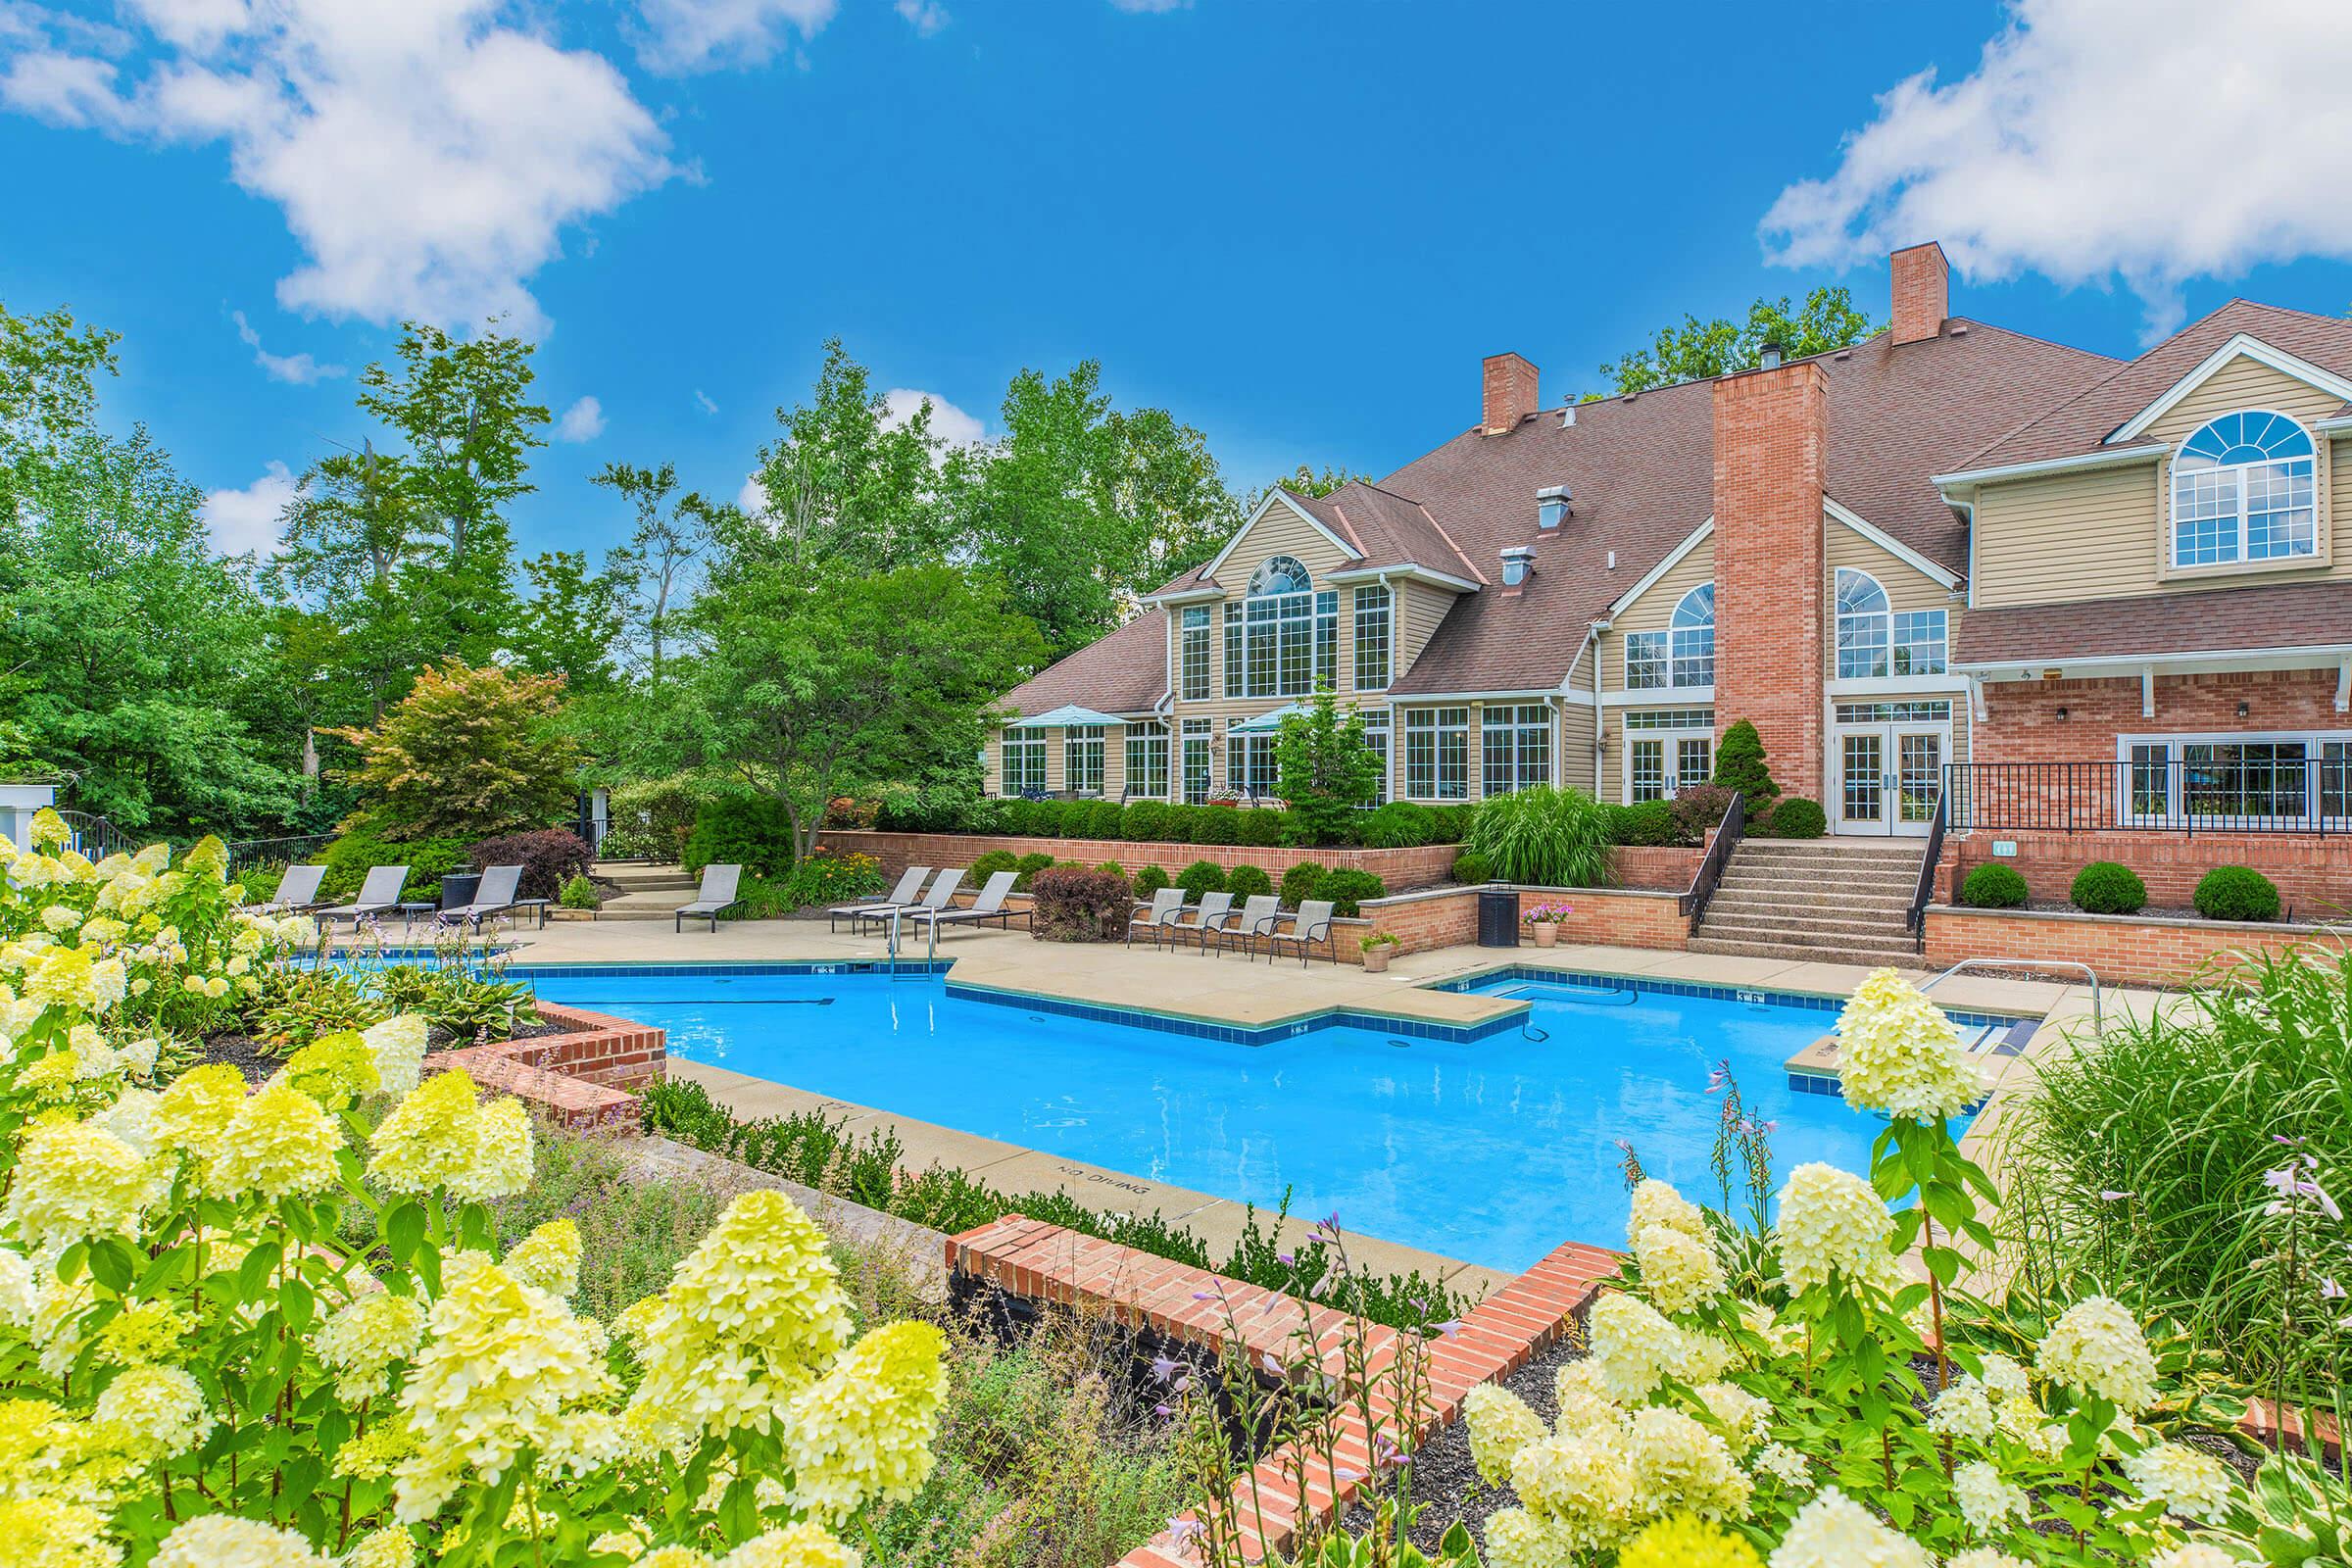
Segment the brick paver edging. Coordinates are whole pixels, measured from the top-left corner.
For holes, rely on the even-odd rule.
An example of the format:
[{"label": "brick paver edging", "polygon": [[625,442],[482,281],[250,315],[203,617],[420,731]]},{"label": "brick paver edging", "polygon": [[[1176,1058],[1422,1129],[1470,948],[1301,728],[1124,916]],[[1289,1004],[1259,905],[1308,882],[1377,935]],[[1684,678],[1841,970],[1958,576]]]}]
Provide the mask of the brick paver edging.
[{"label": "brick paver edging", "polygon": [[[1349,1324],[1346,1314],[1327,1306],[1303,1307],[1275,1292],[1014,1214],[948,1240],[948,1270],[1028,1299],[1095,1306],[1123,1323],[1213,1350],[1235,1332],[1253,1356],[1288,1359],[1304,1313],[1326,1370],[1336,1366]],[[1470,1389],[1510,1375],[1568,1332],[1617,1266],[1617,1253],[1571,1242],[1470,1310],[1452,1332],[1427,1344],[1429,1403],[1414,1415],[1414,1443],[1455,1419]],[[1296,1457],[1277,1449],[1234,1485],[1233,1511],[1260,1557],[1287,1551],[1295,1538]],[[1307,1478],[1307,1501],[1320,1520],[1345,1507],[1372,1466],[1373,1434],[1364,1430],[1361,1413],[1351,1409],[1343,1414],[1337,1453],[1348,1469]],[[1198,1568],[1171,1535],[1164,1534],[1123,1557],[1117,1568]],[[1374,1365],[1394,1361],[1399,1331],[1367,1325],[1366,1351]],[[1396,1415],[1375,1396],[1376,1416]]]},{"label": "brick paver edging", "polygon": [[665,1031],[614,1016],[540,1003],[536,1009],[545,1021],[571,1026],[564,1032],[433,1053],[425,1059],[426,1072],[463,1067],[480,1087],[516,1096],[564,1126],[577,1130],[602,1127],[637,1132],[642,1126],[642,1104],[632,1090],[662,1079],[665,1072]]}]

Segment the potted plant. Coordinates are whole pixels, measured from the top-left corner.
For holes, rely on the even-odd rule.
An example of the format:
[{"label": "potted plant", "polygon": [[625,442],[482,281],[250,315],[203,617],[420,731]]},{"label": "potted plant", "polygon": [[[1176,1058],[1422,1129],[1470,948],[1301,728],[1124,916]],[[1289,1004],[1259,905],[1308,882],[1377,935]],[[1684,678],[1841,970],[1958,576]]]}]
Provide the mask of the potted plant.
[{"label": "potted plant", "polygon": [[1566,903],[1548,902],[1537,905],[1523,911],[1521,918],[1530,928],[1538,948],[1550,948],[1556,944],[1560,924],[1573,916],[1574,907]]},{"label": "potted plant", "polygon": [[1362,966],[1367,973],[1381,973],[1387,970],[1391,959],[1400,945],[1400,939],[1393,933],[1377,932],[1361,938],[1360,945]]}]

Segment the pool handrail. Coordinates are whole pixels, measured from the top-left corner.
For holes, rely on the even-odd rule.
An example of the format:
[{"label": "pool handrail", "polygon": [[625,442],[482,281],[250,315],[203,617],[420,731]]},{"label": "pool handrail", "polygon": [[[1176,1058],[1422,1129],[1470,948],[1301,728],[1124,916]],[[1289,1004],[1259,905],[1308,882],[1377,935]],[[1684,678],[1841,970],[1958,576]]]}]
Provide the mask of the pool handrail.
[{"label": "pool handrail", "polygon": [[2063,969],[2081,972],[2089,982],[2092,1003],[2094,1037],[2103,1033],[2103,1005],[2101,982],[2095,970],[2088,964],[2077,961],[1983,956],[1966,958],[1928,980],[1918,988],[1924,994],[1947,978],[1976,966],[2018,968]]}]

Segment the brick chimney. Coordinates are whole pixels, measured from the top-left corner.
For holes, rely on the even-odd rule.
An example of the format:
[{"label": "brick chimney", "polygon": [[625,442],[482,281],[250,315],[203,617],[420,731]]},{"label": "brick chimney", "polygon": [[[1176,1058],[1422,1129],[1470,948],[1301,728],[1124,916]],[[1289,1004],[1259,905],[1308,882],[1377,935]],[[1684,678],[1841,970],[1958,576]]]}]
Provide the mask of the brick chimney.
[{"label": "brick chimney", "polygon": [[1949,310],[1948,264],[1939,244],[1932,241],[1892,252],[1890,258],[1892,318],[1891,342],[1900,345],[1936,338],[1940,334]]},{"label": "brick chimney", "polygon": [[1714,700],[1719,731],[1741,718],[1755,723],[1782,793],[1821,800],[1824,746],[1823,681],[1828,631],[1824,513],[1824,471],[1827,434],[1826,371],[1813,360],[1723,377],[1714,387],[1713,547],[1717,619]]},{"label": "brick chimney", "polygon": [[1538,367],[1515,352],[1486,357],[1483,363],[1483,387],[1482,433],[1490,435],[1507,432],[1540,408]]}]

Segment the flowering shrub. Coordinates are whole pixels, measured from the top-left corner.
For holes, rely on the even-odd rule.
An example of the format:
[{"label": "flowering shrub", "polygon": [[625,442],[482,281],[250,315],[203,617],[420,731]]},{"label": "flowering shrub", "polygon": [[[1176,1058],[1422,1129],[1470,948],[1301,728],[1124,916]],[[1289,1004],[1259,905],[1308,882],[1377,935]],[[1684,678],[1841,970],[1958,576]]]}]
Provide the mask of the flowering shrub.
[{"label": "flowering shrub", "polygon": [[[1982,1092],[1947,1019],[1893,971],[1879,971],[1856,992],[1839,1020],[1845,1099],[1857,1108],[1887,1114],[1869,1180],[1817,1163],[1797,1166],[1780,1195],[1776,1279],[1742,1299],[1724,1264],[1728,1219],[1702,1211],[1661,1181],[1635,1188],[1624,1291],[1602,1296],[1592,1312],[1590,1354],[1557,1374],[1558,1418],[1548,1426],[1508,1391],[1476,1390],[1466,1407],[1476,1463],[1489,1483],[1510,1483],[1520,1503],[1489,1521],[1487,1568],[1537,1568],[1616,1550],[1621,1564],[1654,1561],[1754,1563],[1761,1547],[1771,1567],[2021,1568],[2022,1564],[2122,1562],[2203,1568],[2251,1559],[2265,1519],[2230,1466],[2172,1436],[2185,1423],[2225,1424],[2229,1410],[2197,1399],[2121,1303],[2094,1294],[2066,1306],[2026,1358],[1971,1348],[1948,1328],[1961,1241],[1986,1247],[1997,1190],[1958,1150],[1947,1121]],[[1916,1248],[1921,1276],[1903,1264]]]},{"label": "flowering shrub", "polygon": [[1561,923],[1572,918],[1575,912],[1571,905],[1560,902],[1547,902],[1535,905],[1522,910],[1521,922],[1531,924]]},{"label": "flowering shrub", "polygon": [[858,1565],[844,1538],[872,1504],[908,1497],[927,1478],[942,1379],[936,1330],[897,1323],[854,1342],[823,1235],[779,1193],[741,1196],[662,1293],[621,1314],[615,1335],[573,1310],[582,1245],[570,1219],[555,1219],[498,1256],[488,1201],[521,1192],[533,1179],[533,1129],[516,1100],[483,1102],[463,1072],[418,1081],[427,1030],[414,1013],[313,1040],[257,1093],[230,1066],[201,1065],[157,1088],[155,1030],[199,1029],[307,931],[241,912],[211,840],[172,864],[161,849],[94,865],[63,851],[62,823],[45,816],[29,855],[0,849],[0,1520],[12,1562],[78,1568],[456,1564]]}]

